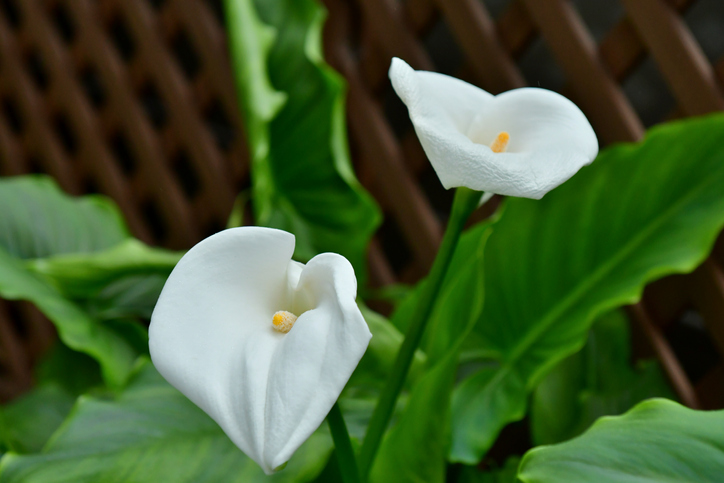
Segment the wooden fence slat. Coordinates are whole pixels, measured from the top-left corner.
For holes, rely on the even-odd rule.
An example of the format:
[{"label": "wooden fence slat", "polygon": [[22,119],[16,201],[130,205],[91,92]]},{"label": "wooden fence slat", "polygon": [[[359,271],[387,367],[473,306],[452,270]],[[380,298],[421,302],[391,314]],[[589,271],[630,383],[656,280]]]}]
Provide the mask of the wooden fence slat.
[{"label": "wooden fence slat", "polygon": [[182,21],[184,27],[188,29],[191,34],[195,46],[199,48],[200,57],[204,59],[203,71],[214,86],[214,90],[221,98],[227,110],[233,117],[234,122],[238,127],[241,122],[232,76],[230,62],[228,56],[218,54],[227,50],[226,39],[212,15],[204,4],[194,0],[176,0],[168,5]]},{"label": "wooden fence slat", "polygon": [[628,13],[672,89],[682,108],[689,115],[699,115],[724,109],[724,99],[721,91],[716,84],[714,71],[683,21],[676,13],[674,9],[661,0],[622,0]]},{"label": "wooden fence slat", "polygon": [[374,105],[374,101],[368,98],[351,72],[345,68],[344,72],[350,83],[348,104],[351,109],[355,109],[358,114],[350,120],[350,129],[357,132],[358,136],[364,133],[372,134],[364,148],[367,153],[364,158],[372,165],[377,173],[377,180],[389,201],[388,206],[403,231],[405,237],[423,266],[429,267],[434,259],[441,239],[441,229],[433,212],[421,191],[404,167],[401,153],[395,142],[392,134],[380,112]]},{"label": "wooden fence slat", "polygon": [[27,146],[32,146],[34,151],[42,153],[40,160],[44,167],[58,182],[65,191],[75,194],[80,193],[80,184],[75,176],[70,161],[64,153],[56,136],[53,132],[49,120],[49,111],[41,95],[37,90],[25,70],[20,59],[19,49],[15,40],[11,34],[12,30],[0,14],[0,56],[4,62],[3,74],[0,78],[0,88],[18,102],[19,114],[27,125],[26,136],[28,140],[23,143]]},{"label": "wooden fence slat", "polygon": [[692,409],[700,409],[701,405],[695,390],[691,383],[688,379],[675,354],[659,329],[654,325],[642,304],[640,303],[627,307],[629,315],[642,327],[659,359],[663,369],[676,393],[681,402]]},{"label": "wooden fence slat", "polygon": [[643,136],[644,128],[625,96],[598,58],[596,45],[572,5],[564,0],[550,0],[546,2],[540,2],[536,0],[525,0],[525,4],[557,60],[567,74],[571,87],[576,95],[575,100],[586,114],[600,138],[606,143],[616,141],[636,141]]},{"label": "wooden fence slat", "polygon": [[96,181],[114,198],[123,212],[128,214],[127,221],[132,230],[142,238],[150,239],[147,228],[135,214],[134,199],[119,169],[115,164],[103,140],[102,132],[95,119],[88,101],[81,92],[68,66],[74,64],[68,57],[47,18],[44,11],[35,0],[28,0],[22,3],[22,11],[27,20],[28,32],[37,44],[48,64],[49,75],[54,79],[49,88],[56,103],[63,108],[74,128],[74,134],[79,140],[79,158],[83,163],[82,168],[87,173],[93,173]]},{"label": "wooden fence slat", "polygon": [[160,161],[166,156],[155,135],[149,121],[137,103],[128,78],[125,74],[122,61],[103,33],[98,22],[99,14],[88,0],[73,0],[70,7],[78,20],[78,36],[92,61],[98,69],[107,89],[109,108],[116,116],[130,142],[135,148],[134,153],[138,156],[137,173],[134,177],[134,192],[139,193],[160,192],[160,196],[154,198],[166,219],[178,220],[168,228],[170,238],[179,246],[187,246],[195,242],[200,236],[183,193]]},{"label": "wooden fence slat", "polygon": [[525,82],[522,75],[505,51],[495,32],[495,25],[482,3],[477,0],[436,0],[439,7],[443,12],[457,39],[465,53],[468,61],[481,85],[485,89],[494,94],[515,88],[524,86]]},{"label": "wooden fence slat", "polygon": [[139,42],[139,56],[143,66],[151,74],[170,113],[169,123],[174,129],[180,142],[187,148],[200,177],[207,186],[214,187],[205,192],[213,206],[220,211],[230,208],[236,196],[228,182],[229,171],[214,145],[210,134],[193,109],[194,104],[191,93],[179,69],[169,57],[155,28],[151,7],[143,0],[129,0],[118,3]]},{"label": "wooden fence slat", "polygon": [[497,29],[501,42],[510,55],[517,58],[530,43],[537,33],[536,27],[521,0],[513,0],[500,17],[497,23]]},{"label": "wooden fence slat", "polygon": [[[220,3],[190,0],[3,0],[0,9],[0,173],[48,171],[71,194],[96,190],[115,197],[139,234],[172,247],[186,248],[223,225],[237,190],[249,186],[248,159],[228,56],[223,22],[214,10]],[[378,286],[398,281],[414,283],[427,271],[439,245],[443,216],[435,211],[449,202],[432,169],[386,77],[392,55],[401,57],[417,69],[435,70],[436,43],[453,41],[464,59],[453,74],[496,93],[525,84],[516,62],[529,63],[537,54],[536,41],[542,37],[567,79],[563,94],[570,94],[592,121],[602,143],[639,139],[644,127],[621,88],[650,55],[680,104],[657,122],[721,109],[724,89],[724,57],[710,67],[680,14],[699,0],[624,0],[626,12],[596,45],[571,0],[509,0],[494,20],[481,0],[324,0],[330,12],[323,37],[328,61],[349,79],[347,110],[351,149],[359,180],[378,200],[387,218],[368,255],[371,284]],[[642,305],[630,309],[657,354],[678,393],[691,406],[719,407],[724,401],[724,391],[714,391],[724,366],[712,366],[694,388],[683,372],[688,354],[674,355],[661,331],[680,321],[685,309],[701,313],[720,351],[724,342],[722,270],[724,240],[721,236],[709,260],[693,274],[670,277],[647,287]],[[54,336],[46,319],[28,304],[12,304],[12,312],[23,320],[22,348],[31,366]],[[0,399],[19,392],[0,377]],[[472,218],[479,221],[494,209],[493,201]],[[402,260],[394,260],[401,247],[409,249]],[[8,373],[6,361],[1,359],[0,374]]]},{"label": "wooden fence slat", "polygon": [[[11,133],[11,130],[4,118],[0,116],[0,175],[5,176],[10,176],[24,174],[28,172],[22,162],[24,157],[22,154],[22,148]],[[0,70],[0,76],[3,74]]]},{"label": "wooden fence slat", "polygon": [[[350,130],[358,137],[363,136],[368,140],[359,148],[364,150],[363,156],[368,163],[375,163],[373,168],[377,173],[376,179],[389,201],[388,206],[400,225],[408,242],[422,264],[426,266],[432,265],[441,237],[441,230],[435,216],[417,185],[409,175],[402,160],[402,156],[389,127],[373,100],[368,97],[355,69],[353,60],[345,46],[341,43],[333,51],[328,51],[328,59],[348,79],[348,112],[355,112],[354,116],[349,117]],[[341,12],[331,4],[330,14]]]},{"label": "wooden fence slat", "polygon": [[433,64],[427,53],[420,46],[412,36],[407,28],[399,28],[406,23],[399,13],[398,5],[396,0],[357,0],[366,17],[368,26],[374,34],[380,45],[388,57],[398,56],[402,58],[415,69],[422,70],[434,70]]}]

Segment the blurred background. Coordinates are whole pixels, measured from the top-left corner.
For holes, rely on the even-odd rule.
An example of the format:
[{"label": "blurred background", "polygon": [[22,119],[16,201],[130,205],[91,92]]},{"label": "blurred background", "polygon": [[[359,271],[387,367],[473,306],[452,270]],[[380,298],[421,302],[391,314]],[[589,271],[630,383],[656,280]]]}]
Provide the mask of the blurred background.
[{"label": "blurred background", "polygon": [[[437,250],[452,194],[441,187],[412,129],[405,108],[392,91],[386,73],[391,58],[398,55],[414,67],[460,77],[493,93],[528,85],[555,90],[575,101],[589,118],[603,147],[616,142],[640,140],[652,124],[724,110],[724,0],[323,0],[329,12],[324,38],[326,60],[348,80],[347,113],[350,147],[358,178],[383,208],[386,217],[369,251],[370,285],[366,290],[417,281],[428,269]],[[221,1],[183,0],[0,0],[0,176],[49,173],[68,194],[103,193],[118,202],[134,235],[147,243],[182,250],[225,227],[237,194],[249,188],[249,161],[229,63]],[[711,257],[691,275],[668,277],[647,287],[643,301],[630,308],[636,357],[657,356],[681,401],[693,408],[724,408],[724,238],[720,238]],[[52,325],[28,303],[0,301],[0,402],[11,400],[33,386],[32,368],[56,338]],[[478,220],[490,215],[500,201],[495,199],[474,215]],[[391,306],[380,300],[374,307],[385,313]],[[244,224],[254,223],[250,208],[245,210]]]}]

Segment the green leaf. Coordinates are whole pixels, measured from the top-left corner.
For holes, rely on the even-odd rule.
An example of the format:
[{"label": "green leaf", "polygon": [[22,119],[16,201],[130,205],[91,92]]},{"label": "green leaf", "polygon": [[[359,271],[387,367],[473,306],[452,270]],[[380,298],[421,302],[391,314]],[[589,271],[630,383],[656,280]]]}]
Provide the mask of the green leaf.
[{"label": "green leaf", "polygon": [[92,388],[99,387],[103,384],[100,367],[97,361],[88,355],[70,349],[60,341],[56,341],[53,347],[44,356],[35,367],[35,379],[37,385],[55,385],[60,387],[66,392],[76,397],[87,392]]},{"label": "green leaf", "polygon": [[86,196],[78,198],[69,197],[62,192],[51,177],[32,176],[0,178],[0,204],[3,208],[0,212],[0,247],[13,257],[24,259],[39,258],[68,253],[88,253],[112,247],[130,236],[119,210],[111,200],[101,196]]},{"label": "green leaf", "polygon": [[59,255],[41,259],[30,260],[25,264],[29,270],[40,275],[56,287],[64,296],[77,302],[92,316],[102,320],[134,317],[149,318],[168,276],[184,253],[171,251],[150,247],[135,239],[130,238],[109,249],[92,253]]},{"label": "green leaf", "polygon": [[[365,386],[379,390],[386,379],[392,368],[396,357],[404,338],[403,334],[386,318],[370,309],[360,301],[357,302],[373,336],[367,349],[351,378],[348,386]],[[427,359],[424,353],[418,350],[415,355],[409,372],[408,381],[415,381],[423,370]]]},{"label": "green leaf", "polygon": [[374,201],[363,189],[354,176],[348,152],[344,116],[344,81],[322,59],[320,39],[324,13],[320,5],[313,0],[226,0],[225,5],[232,56],[240,102],[244,114],[252,161],[252,201],[258,224],[283,229],[296,235],[295,258],[305,261],[320,252],[331,251],[342,254],[351,261],[360,280],[364,280],[367,244],[380,222],[380,212]]},{"label": "green leaf", "polygon": [[135,275],[125,276],[111,282],[90,298],[82,300],[83,307],[91,315],[102,320],[107,320],[137,317],[148,320],[151,316],[153,310],[167,278],[164,274],[149,274],[147,275]]},{"label": "green leaf", "polygon": [[156,275],[166,279],[185,252],[176,252],[150,247],[135,239],[127,238],[109,249],[88,253],[61,254],[28,261],[26,266],[34,272],[43,276],[50,281],[68,298],[92,298],[111,283],[126,277]]},{"label": "green leaf", "polygon": [[90,355],[100,363],[104,379],[112,386],[118,387],[124,384],[132,369],[138,353],[127,340],[110,326],[95,319],[75,303],[65,298],[56,288],[27,269],[21,260],[12,257],[0,247],[0,296],[10,300],[27,300],[33,302],[55,325],[62,341],[70,348]]},{"label": "green leaf", "polygon": [[629,323],[622,311],[616,310],[605,315],[594,324],[589,332],[587,344],[582,350],[564,360],[550,372],[535,390],[532,404],[531,425],[535,445],[558,443],[572,438],[582,433],[597,419],[602,416],[622,414],[641,401],[654,397],[674,397],[656,361],[646,361],[633,368],[630,363]]},{"label": "green leaf", "polygon": [[35,387],[31,392],[24,395],[19,399],[0,409],[0,442],[4,442],[6,448],[17,453],[32,453],[39,452],[53,433],[61,424],[70,411],[75,400],[74,396],[56,384],[46,384]]},{"label": "green leaf", "polygon": [[524,483],[568,482],[587,483],[657,483],[664,482],[699,483],[703,482],[720,483],[724,474],[724,411],[694,411],[667,400],[660,399],[643,402],[623,416],[601,418],[583,435],[571,441],[557,445],[540,447],[529,451],[522,460],[518,477]]},{"label": "green leaf", "polygon": [[117,319],[149,315],[164,281],[180,257],[179,253],[151,248],[131,238],[118,210],[111,200],[98,196],[72,197],[63,194],[51,178],[40,176],[27,176],[0,179],[0,201],[4,209],[0,213],[0,295],[6,299],[31,301],[56,325],[60,338],[68,347],[92,356],[100,363],[104,377],[110,385],[118,387],[124,383],[132,368],[137,355],[147,351],[144,329]]},{"label": "green leaf", "polygon": [[408,402],[398,422],[386,435],[381,445],[371,471],[370,482],[402,481],[441,482],[445,481],[446,457],[449,445],[449,417],[450,395],[453,387],[455,370],[457,366],[457,353],[452,350],[450,354],[424,374],[413,388]]},{"label": "green leaf", "polygon": [[[431,354],[433,358],[441,358],[452,345],[452,341],[456,340],[462,328],[466,327],[470,320],[477,320],[482,310],[483,294],[482,276],[484,272],[482,264],[483,256],[481,250],[484,246],[492,226],[497,221],[497,217],[474,226],[461,235],[449,268],[442,285],[426,331],[421,346],[424,352]],[[402,333],[407,330],[412,314],[422,292],[423,280],[411,289],[392,315],[391,321]]]},{"label": "green leaf", "polygon": [[296,482],[311,481],[323,468],[331,449],[331,439],[322,430],[318,431],[298,450],[285,469],[270,477],[266,476],[258,465],[244,455],[209,417],[163,380],[150,363],[145,363],[124,392],[112,400],[82,396],[67,420],[39,455],[6,454],[0,461],[0,483],[21,482],[25,483],[71,481],[78,483],[109,481],[161,482],[252,482],[259,481]]},{"label": "green leaf", "polygon": [[[491,223],[483,223],[468,231],[461,239],[456,249],[426,330],[427,335],[428,369],[413,387],[407,404],[398,421],[386,435],[377,454],[371,473],[371,482],[399,481],[445,482],[446,462],[450,441],[450,397],[454,384],[460,350],[467,336],[472,329],[483,304],[483,258],[484,248],[491,231]],[[418,290],[411,297],[419,297]]]},{"label": "green leaf", "polygon": [[511,198],[489,241],[485,261],[487,303],[475,331],[490,353],[498,355],[498,367],[493,372],[471,377],[458,387],[453,406],[453,444],[451,458],[455,461],[477,463],[505,424],[523,418],[528,394],[555,364],[581,347],[592,320],[611,309],[638,300],[645,284],[667,274],[692,271],[707,255],[724,222],[724,146],[724,116],[716,115],[658,126],[650,131],[643,143],[620,145],[603,151],[591,166],[583,168],[574,178],[538,201]]}]

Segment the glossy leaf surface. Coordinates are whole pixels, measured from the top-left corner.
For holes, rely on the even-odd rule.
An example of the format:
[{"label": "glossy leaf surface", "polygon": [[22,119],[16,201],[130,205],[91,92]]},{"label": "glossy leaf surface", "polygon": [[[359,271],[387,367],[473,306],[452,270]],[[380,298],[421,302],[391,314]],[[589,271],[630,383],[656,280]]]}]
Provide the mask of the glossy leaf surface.
[{"label": "glossy leaf surface", "polygon": [[623,416],[601,418],[583,435],[565,443],[537,448],[528,452],[522,460],[518,475],[519,480],[525,483],[540,483],[568,481],[583,483],[641,483],[676,482],[687,483],[720,482],[724,471],[724,411],[695,411],[664,399],[653,399],[640,404]]},{"label": "glossy leaf surface", "polygon": [[610,309],[638,300],[645,284],[667,274],[691,271],[705,258],[724,223],[724,145],[719,141],[724,135],[724,116],[715,115],[660,126],[652,129],[642,143],[613,146],[600,154],[594,163],[540,201],[509,199],[488,243],[485,256],[486,303],[475,332],[489,354],[495,354],[497,367],[471,376],[458,387],[453,403],[453,460],[474,463],[488,450],[500,430],[508,423],[524,417],[528,394],[556,363],[581,347],[592,320]]},{"label": "glossy leaf surface", "polygon": [[0,461],[0,482],[48,482],[73,481],[77,483],[107,481],[241,482],[270,481],[287,482],[310,481],[321,471],[331,450],[331,438],[321,430],[315,433],[302,447],[284,470],[268,478],[259,466],[240,452],[209,417],[163,380],[150,363],[145,363],[124,392],[114,399],[82,396],[68,419],[40,454],[30,455],[6,454]]}]

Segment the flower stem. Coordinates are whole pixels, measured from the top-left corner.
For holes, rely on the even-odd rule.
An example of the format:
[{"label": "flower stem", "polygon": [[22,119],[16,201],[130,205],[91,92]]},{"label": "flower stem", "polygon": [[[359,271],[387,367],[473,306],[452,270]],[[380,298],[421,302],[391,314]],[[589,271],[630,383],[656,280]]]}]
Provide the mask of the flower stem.
[{"label": "flower stem", "polygon": [[359,460],[362,482],[367,482],[375,456],[405,380],[413,358],[422,338],[426,325],[457,245],[460,235],[469,216],[478,206],[482,193],[461,187],[456,190],[450,218],[446,231],[432,267],[425,281],[403,343],[398,353],[392,370],[371,418],[360,453]]},{"label": "flower stem", "polygon": [[333,440],[335,445],[335,449],[343,482],[346,483],[359,483],[360,479],[357,464],[351,442],[342,413],[337,402],[335,402],[327,417]]}]

